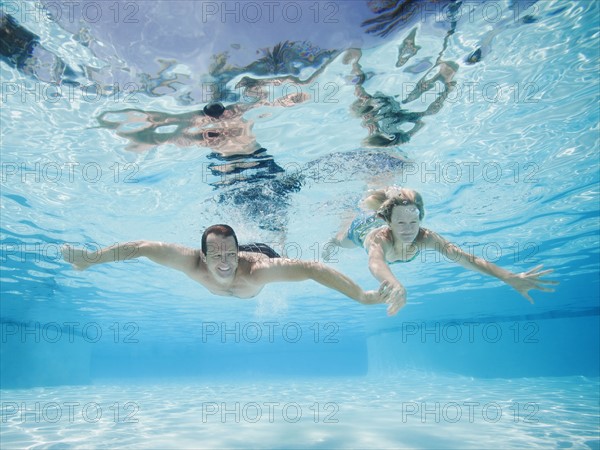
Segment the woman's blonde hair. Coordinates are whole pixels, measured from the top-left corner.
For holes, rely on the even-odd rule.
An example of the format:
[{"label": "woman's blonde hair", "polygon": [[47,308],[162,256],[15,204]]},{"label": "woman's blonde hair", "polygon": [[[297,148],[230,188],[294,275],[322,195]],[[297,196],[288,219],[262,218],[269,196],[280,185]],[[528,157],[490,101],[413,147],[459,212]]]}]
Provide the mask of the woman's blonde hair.
[{"label": "woman's blonde hair", "polygon": [[394,207],[400,205],[413,205],[419,210],[419,220],[423,220],[425,214],[423,200],[421,196],[417,191],[406,188],[390,187],[385,189],[370,191],[368,196],[363,200],[362,205],[367,208],[377,212],[377,216],[389,223],[391,219],[391,215]]}]

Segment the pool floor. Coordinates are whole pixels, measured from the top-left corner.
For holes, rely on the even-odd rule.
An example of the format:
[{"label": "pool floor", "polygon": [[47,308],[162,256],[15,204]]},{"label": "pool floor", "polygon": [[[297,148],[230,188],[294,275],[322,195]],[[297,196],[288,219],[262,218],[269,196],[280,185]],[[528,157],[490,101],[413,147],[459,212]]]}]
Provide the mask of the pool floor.
[{"label": "pool floor", "polygon": [[599,380],[581,377],[504,379],[476,379],[460,376],[444,376],[414,372],[399,376],[342,378],[282,379],[263,381],[224,380],[218,381],[182,379],[152,381],[41,388],[2,391],[2,428],[0,436],[3,449],[44,448],[144,448],[167,449],[198,448],[346,448],[377,449],[466,448],[489,449],[512,448],[599,448]]}]

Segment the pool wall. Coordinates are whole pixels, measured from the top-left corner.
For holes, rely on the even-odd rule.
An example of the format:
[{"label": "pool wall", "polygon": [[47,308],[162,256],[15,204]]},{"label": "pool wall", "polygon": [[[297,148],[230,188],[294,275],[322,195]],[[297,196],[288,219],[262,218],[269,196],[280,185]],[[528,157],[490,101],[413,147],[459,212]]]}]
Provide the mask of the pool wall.
[{"label": "pool wall", "polygon": [[[229,379],[299,378],[321,376],[341,376],[390,375],[408,370],[418,370],[490,378],[506,378],[579,375],[592,377],[600,375],[600,331],[598,309],[573,308],[563,311],[536,312],[536,307],[527,305],[519,314],[495,315],[480,301],[480,310],[470,316],[454,316],[442,318],[433,310],[427,317],[401,313],[393,318],[383,317],[365,322],[364,332],[356,332],[353,326],[341,324],[339,329],[331,330],[331,325],[302,321],[199,321],[197,327],[186,329],[187,339],[161,335],[149,330],[132,333],[125,324],[90,322],[84,327],[55,322],[35,323],[2,321],[2,340],[0,364],[1,388],[20,388],[67,384],[92,384],[108,378],[129,380],[153,378],[189,377]],[[576,277],[560,285],[560,293],[573,296],[570,304],[576,305],[581,295],[587,295],[585,304],[590,305],[597,279],[588,275]],[[493,293],[489,288],[445,295],[437,299],[450,303],[478,301]],[[551,302],[553,297],[536,295],[538,302]]]}]

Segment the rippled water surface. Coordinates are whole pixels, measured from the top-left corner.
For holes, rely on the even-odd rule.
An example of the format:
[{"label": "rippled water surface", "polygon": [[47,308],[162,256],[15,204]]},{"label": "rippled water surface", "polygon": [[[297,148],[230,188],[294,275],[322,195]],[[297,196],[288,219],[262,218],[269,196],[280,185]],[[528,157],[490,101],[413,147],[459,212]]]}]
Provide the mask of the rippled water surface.
[{"label": "rippled water surface", "polygon": [[[320,72],[301,59],[294,66],[299,73],[294,86],[312,99],[287,109],[272,102],[285,94],[280,88],[267,89],[272,105],[249,110],[244,116],[253,137],[287,174],[302,173],[301,189],[266,205],[266,201],[239,194],[236,186],[214,189],[209,149],[179,140],[131,152],[132,139],[99,125],[96,118],[106,112],[135,109],[141,122],[149,110],[171,115],[196,110],[209,99],[194,90],[206,85],[201,71],[185,81],[179,73],[202,59],[173,48],[183,58],[167,84],[173,89],[157,93],[138,81],[118,94],[96,97],[63,83],[59,97],[26,95],[27,89],[42,91],[47,84],[2,64],[2,78],[19,92],[3,98],[3,235],[7,246],[4,316],[18,321],[25,304],[30,318],[84,313],[100,320],[124,316],[144,305],[142,316],[158,328],[165,325],[155,313],[169,306],[181,326],[197,314],[222,314],[222,304],[231,305],[230,300],[199,302],[212,296],[178,274],[141,261],[137,266],[105,266],[81,274],[67,270],[58,256],[57,246],[64,241],[99,246],[136,239],[164,240],[197,247],[201,230],[211,223],[228,222],[237,229],[241,241],[267,241],[291,257],[318,259],[323,245],[355,207],[365,188],[395,183],[412,187],[424,194],[427,215],[424,224],[480,255],[520,271],[542,262],[556,270],[561,280],[597,272],[597,87],[596,2],[567,3],[545,1],[535,4],[535,22],[476,20],[460,20],[451,34],[447,22],[415,23],[417,53],[397,68],[399,51],[411,43],[410,27],[378,42],[360,30],[348,33],[366,38],[361,56],[348,59],[339,39],[316,46],[312,58],[322,58]],[[420,127],[405,144],[369,149],[409,162],[405,169],[375,170],[360,155],[369,136],[368,117],[352,114],[358,100],[357,73],[363,73],[362,94],[397,104],[410,114],[420,114]],[[447,264],[426,264],[403,265],[413,311],[427,316],[425,297],[495,283]],[[364,252],[342,251],[336,267],[369,288],[377,286],[365,267]],[[415,119],[386,116],[388,107],[382,108],[374,125],[383,134],[410,132]],[[295,306],[290,297],[296,286],[282,286],[275,294],[267,289],[256,304]],[[535,312],[585,305],[586,299],[570,300],[569,293],[541,300]],[[123,28],[132,33],[156,19],[161,7],[140,3],[139,23]],[[220,72],[235,99],[241,91],[234,88],[244,75],[258,77],[248,64],[246,75],[239,69]],[[87,70],[95,86],[108,89],[110,59],[100,72]],[[526,308],[517,299],[487,306],[488,312]],[[465,64],[465,57],[479,44],[486,56],[477,64]],[[153,40],[132,42],[131,47],[165,53]],[[365,13],[356,1],[356,8],[343,8],[340,19],[357,22],[353,15]],[[44,44],[66,39],[50,23]],[[451,70],[453,86],[442,103],[439,98],[445,91],[442,75]],[[319,302],[306,309],[312,315],[327,314],[327,303]],[[415,85],[431,79],[430,90],[414,97]],[[77,67],[90,67],[95,60],[87,52]],[[107,48],[116,53],[124,51],[116,36]],[[164,20],[177,20],[184,10],[173,8]],[[100,40],[109,27],[90,26]],[[335,318],[346,319],[355,306],[349,306]],[[318,27],[313,38],[318,41],[326,34]],[[96,49],[103,41],[97,40],[82,49]],[[112,62],[112,76],[124,71]],[[217,83],[214,68],[205,78]],[[272,185],[260,187],[268,198]],[[281,222],[275,231],[264,226]],[[132,68],[142,64],[131,58]],[[287,68],[261,70],[291,71]]]}]

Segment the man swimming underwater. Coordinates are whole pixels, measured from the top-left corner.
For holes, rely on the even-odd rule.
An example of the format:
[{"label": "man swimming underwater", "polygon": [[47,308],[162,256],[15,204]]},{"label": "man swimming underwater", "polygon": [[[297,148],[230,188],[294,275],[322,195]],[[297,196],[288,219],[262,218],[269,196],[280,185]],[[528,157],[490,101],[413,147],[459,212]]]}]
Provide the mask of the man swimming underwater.
[{"label": "man swimming underwater", "polygon": [[257,296],[265,285],[273,282],[313,280],[325,286],[335,290],[363,304],[388,303],[388,311],[396,311],[394,303],[399,294],[389,287],[388,283],[382,283],[378,291],[365,291],[350,279],[344,275],[323,264],[309,261],[298,261],[282,258],[272,249],[264,244],[254,244],[239,246],[234,230],[226,224],[209,226],[204,232],[202,238],[201,249],[194,249],[174,244],[148,241],[138,241],[115,245],[102,249],[93,257],[87,255],[83,249],[76,249],[67,245],[62,248],[63,258],[79,270],[84,270],[92,265],[146,257],[159,264],[181,271],[216,295],[249,298]]}]

